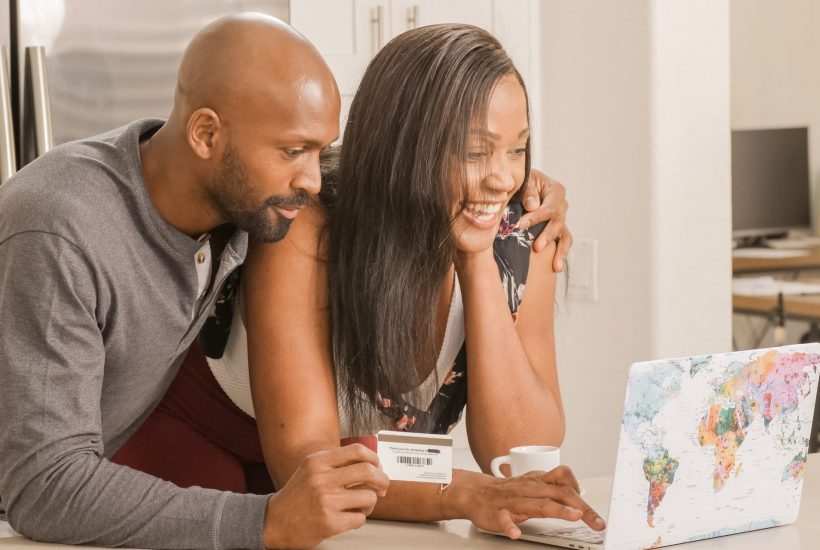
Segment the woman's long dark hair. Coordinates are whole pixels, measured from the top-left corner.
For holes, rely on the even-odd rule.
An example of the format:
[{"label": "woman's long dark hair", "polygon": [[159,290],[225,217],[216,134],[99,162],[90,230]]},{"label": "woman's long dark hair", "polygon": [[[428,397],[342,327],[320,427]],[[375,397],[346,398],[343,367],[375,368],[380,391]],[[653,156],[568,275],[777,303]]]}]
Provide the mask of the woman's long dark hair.
[{"label": "woman's long dark hair", "polygon": [[[435,336],[437,303],[442,282],[456,256],[452,233],[453,205],[467,196],[450,182],[464,164],[471,127],[485,124],[488,101],[496,84],[504,75],[513,74],[524,84],[509,57],[494,36],[475,26],[447,24],[423,27],[402,34],[390,41],[369,64],[350,109],[340,153],[338,172],[331,182],[326,180],[322,198],[331,203],[327,237],[331,346],[341,401],[353,427],[365,430],[374,404],[380,397],[398,397],[419,388],[418,366],[435,364],[437,355]],[[527,142],[526,173],[530,164],[530,146]]]}]

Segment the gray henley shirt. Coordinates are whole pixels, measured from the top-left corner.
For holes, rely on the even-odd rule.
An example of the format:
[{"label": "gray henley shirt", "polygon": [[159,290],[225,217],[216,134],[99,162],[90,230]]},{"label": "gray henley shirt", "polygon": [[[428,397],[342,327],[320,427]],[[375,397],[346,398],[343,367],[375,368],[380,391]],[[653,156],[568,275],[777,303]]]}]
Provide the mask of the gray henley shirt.
[{"label": "gray henley shirt", "polygon": [[244,495],[199,488],[183,488],[107,460],[140,425],[163,396],[206,316],[226,275],[244,261],[248,235],[237,230],[217,261],[214,283],[199,301],[196,256],[202,245],[167,224],[154,208],[142,177],[139,147],[141,137],[156,130],[164,121],[152,119],[136,122],[102,136],[62,145],[25,167],[0,188],[0,496],[12,528],[31,539],[53,542],[153,548],[263,548],[262,529],[268,496]]}]

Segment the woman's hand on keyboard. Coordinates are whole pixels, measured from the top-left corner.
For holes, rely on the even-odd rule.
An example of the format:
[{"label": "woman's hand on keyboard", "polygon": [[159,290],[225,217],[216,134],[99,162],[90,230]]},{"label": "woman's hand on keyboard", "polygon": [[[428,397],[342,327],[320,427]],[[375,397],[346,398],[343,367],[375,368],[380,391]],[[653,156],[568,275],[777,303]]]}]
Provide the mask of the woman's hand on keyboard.
[{"label": "woman's hand on keyboard", "polygon": [[535,471],[517,477],[500,478],[476,472],[456,471],[450,488],[442,494],[442,507],[448,517],[462,517],[471,520],[476,526],[487,531],[506,534],[510,539],[516,539],[522,534],[516,524],[531,518],[556,518],[571,521],[583,520],[592,529],[599,531],[605,529],[605,521],[579,496],[580,488],[571,468],[560,466],[549,472]]}]

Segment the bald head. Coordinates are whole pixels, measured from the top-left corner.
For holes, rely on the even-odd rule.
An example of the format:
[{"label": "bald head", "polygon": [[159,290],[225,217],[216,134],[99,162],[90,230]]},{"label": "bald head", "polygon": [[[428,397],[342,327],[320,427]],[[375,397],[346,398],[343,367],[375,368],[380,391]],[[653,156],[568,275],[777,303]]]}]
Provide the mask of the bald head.
[{"label": "bald head", "polygon": [[335,80],[317,50],[305,38],[280,20],[261,14],[236,14],[218,19],[197,34],[186,49],[179,70],[174,106],[167,123],[141,145],[143,172],[155,203],[171,223],[191,236],[227,222],[246,230],[256,240],[274,241],[283,237],[291,220],[320,186],[319,152],[338,136],[340,100]]},{"label": "bald head", "polygon": [[331,72],[317,50],[307,39],[285,23],[273,17],[255,13],[244,13],[223,17],[208,25],[194,37],[186,49],[180,66],[173,114],[186,118],[197,109],[204,107],[211,108],[221,116],[231,118],[244,115],[255,116],[254,108],[266,110],[277,107],[289,108],[296,102],[317,103],[323,101],[338,101],[338,91]]}]

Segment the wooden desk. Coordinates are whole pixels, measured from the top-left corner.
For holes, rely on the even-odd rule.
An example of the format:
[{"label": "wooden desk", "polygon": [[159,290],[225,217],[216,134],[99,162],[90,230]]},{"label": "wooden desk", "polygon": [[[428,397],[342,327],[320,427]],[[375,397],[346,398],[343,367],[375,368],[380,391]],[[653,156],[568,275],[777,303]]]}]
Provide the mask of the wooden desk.
[{"label": "wooden desk", "polygon": [[[422,548],[446,549],[545,550],[553,547],[522,541],[513,542],[501,537],[481,533],[467,520],[459,520],[435,523],[419,524],[370,520],[363,528],[345,533],[318,546],[318,550],[366,550],[370,549],[415,550]],[[675,549],[708,550],[716,548],[726,550],[816,550],[820,545],[820,524],[817,520],[820,515],[820,455],[810,455],[807,462],[800,514],[796,524],[674,546]],[[582,480],[581,484],[587,491],[585,495],[589,502],[600,509],[604,509],[609,500],[611,489],[611,477],[602,477]],[[48,550],[74,548],[65,546],[37,543],[18,536],[0,538],[0,550]],[[77,547],[88,550],[93,547]]]},{"label": "wooden desk", "polygon": [[810,253],[806,256],[774,259],[772,258],[733,258],[732,262],[733,274],[773,271],[795,271],[813,269],[820,269],[820,246],[816,246],[808,249]]},{"label": "wooden desk", "polygon": [[[784,296],[784,316],[789,319],[816,323],[820,322],[820,294],[813,295],[791,296]],[[774,296],[754,296],[732,295],[733,313],[764,316],[770,316],[777,307],[778,299]],[[818,284],[820,281],[813,280],[808,282]]]},{"label": "wooden desk", "polygon": [[[774,296],[747,296],[732,294],[733,313],[740,314],[762,316],[772,320],[781,318],[809,322],[811,325],[810,332],[817,334],[817,326],[820,321],[820,295],[784,296],[783,311],[778,311],[778,298]],[[743,274],[750,274],[755,272],[788,271],[798,272],[811,269],[820,269],[820,246],[810,248],[810,255],[799,257],[774,259],[770,258],[733,258],[733,271],[734,275]],[[805,282],[820,283],[820,280],[814,281],[805,278]]]}]

